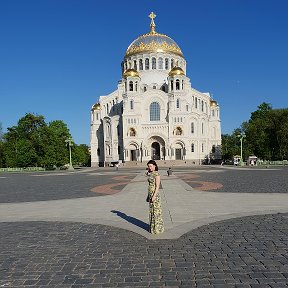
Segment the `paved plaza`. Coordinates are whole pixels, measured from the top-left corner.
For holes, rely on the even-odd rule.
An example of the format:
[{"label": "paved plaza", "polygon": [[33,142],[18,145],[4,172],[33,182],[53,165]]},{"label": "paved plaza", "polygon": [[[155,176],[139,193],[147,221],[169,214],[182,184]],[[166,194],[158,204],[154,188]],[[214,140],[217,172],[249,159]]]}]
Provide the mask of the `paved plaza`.
[{"label": "paved plaza", "polygon": [[147,232],[148,224],[148,208],[145,202],[147,190],[147,180],[142,169],[85,169],[73,172],[64,171],[20,174],[16,173],[0,174],[0,287],[262,287],[288,287],[288,199],[287,168],[244,168],[203,166],[191,168],[173,168],[174,172],[171,177],[166,176],[165,170],[161,170],[161,192],[166,232],[156,236]]}]

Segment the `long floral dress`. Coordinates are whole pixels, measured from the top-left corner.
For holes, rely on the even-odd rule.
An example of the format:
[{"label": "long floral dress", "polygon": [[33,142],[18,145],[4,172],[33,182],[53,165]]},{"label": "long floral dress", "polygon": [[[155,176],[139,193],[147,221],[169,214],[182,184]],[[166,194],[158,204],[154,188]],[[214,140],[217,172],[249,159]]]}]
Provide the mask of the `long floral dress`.
[{"label": "long floral dress", "polygon": [[[164,232],[164,227],[162,214],[161,201],[159,193],[159,191],[156,196],[156,200],[152,203],[149,203],[149,213],[150,231],[152,234],[156,234]],[[156,170],[149,175],[148,180],[149,185],[148,186],[148,197],[151,199],[156,187],[156,181],[155,177],[160,175],[159,174]]]}]

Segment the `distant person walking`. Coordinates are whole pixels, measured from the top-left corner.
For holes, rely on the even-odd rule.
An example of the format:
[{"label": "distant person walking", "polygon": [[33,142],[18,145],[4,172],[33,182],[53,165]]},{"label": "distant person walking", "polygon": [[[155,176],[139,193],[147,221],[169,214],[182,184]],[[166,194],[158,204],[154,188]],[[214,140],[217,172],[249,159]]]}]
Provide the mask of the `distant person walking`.
[{"label": "distant person walking", "polygon": [[167,171],[167,175],[170,176],[171,176],[173,171],[172,170],[170,166],[169,169]]},{"label": "distant person walking", "polygon": [[164,227],[162,214],[161,201],[159,193],[160,183],[160,176],[158,172],[158,167],[155,161],[151,160],[147,163],[149,175],[148,173],[147,177],[148,175],[148,193],[147,200],[149,203],[149,218],[150,232],[153,234],[158,234],[164,232]]}]

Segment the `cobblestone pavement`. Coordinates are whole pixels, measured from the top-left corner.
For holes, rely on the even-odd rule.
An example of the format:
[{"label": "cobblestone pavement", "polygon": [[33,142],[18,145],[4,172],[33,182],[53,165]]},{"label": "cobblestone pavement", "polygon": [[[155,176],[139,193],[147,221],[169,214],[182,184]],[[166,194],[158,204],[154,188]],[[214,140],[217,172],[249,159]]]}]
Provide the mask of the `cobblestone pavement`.
[{"label": "cobblestone pavement", "polygon": [[[115,192],[119,192],[126,186],[129,181],[135,177],[135,173],[132,171],[117,172],[113,170],[101,172],[97,171],[88,171],[83,173],[63,171],[56,172],[26,173],[0,173],[0,203],[9,203],[24,202],[41,201],[67,199],[100,196],[106,193],[110,185]],[[123,180],[115,178],[120,175],[125,176]]]},{"label": "cobblestone pavement", "polygon": [[[264,168],[260,169],[256,167],[250,168],[241,168],[229,169],[218,167],[212,167],[210,168],[206,166],[208,168],[191,170],[177,169],[176,175],[182,179],[188,184],[195,189],[221,192],[248,193],[288,193],[288,167],[281,168],[266,169]],[[216,185],[207,189],[201,189],[201,187],[205,185],[202,183],[218,183],[222,185]]]},{"label": "cobblestone pavement", "polygon": [[0,241],[0,287],[243,287],[260,288],[271,287],[288,287],[288,214],[271,215],[247,217],[219,222],[196,229],[175,240],[148,240],[131,232],[106,226],[74,223],[44,222],[0,223],[1,236]]}]

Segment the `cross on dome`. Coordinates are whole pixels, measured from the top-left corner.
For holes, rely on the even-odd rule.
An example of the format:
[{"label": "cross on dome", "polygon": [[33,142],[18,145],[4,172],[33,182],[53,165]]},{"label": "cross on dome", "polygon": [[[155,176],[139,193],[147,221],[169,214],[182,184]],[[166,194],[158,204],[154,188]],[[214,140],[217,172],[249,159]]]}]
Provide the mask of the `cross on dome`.
[{"label": "cross on dome", "polygon": [[156,33],[155,30],[156,25],[155,24],[154,19],[156,16],[157,15],[153,12],[151,12],[148,17],[151,19],[151,23],[150,26],[151,30],[150,32],[151,34],[155,34]]}]

